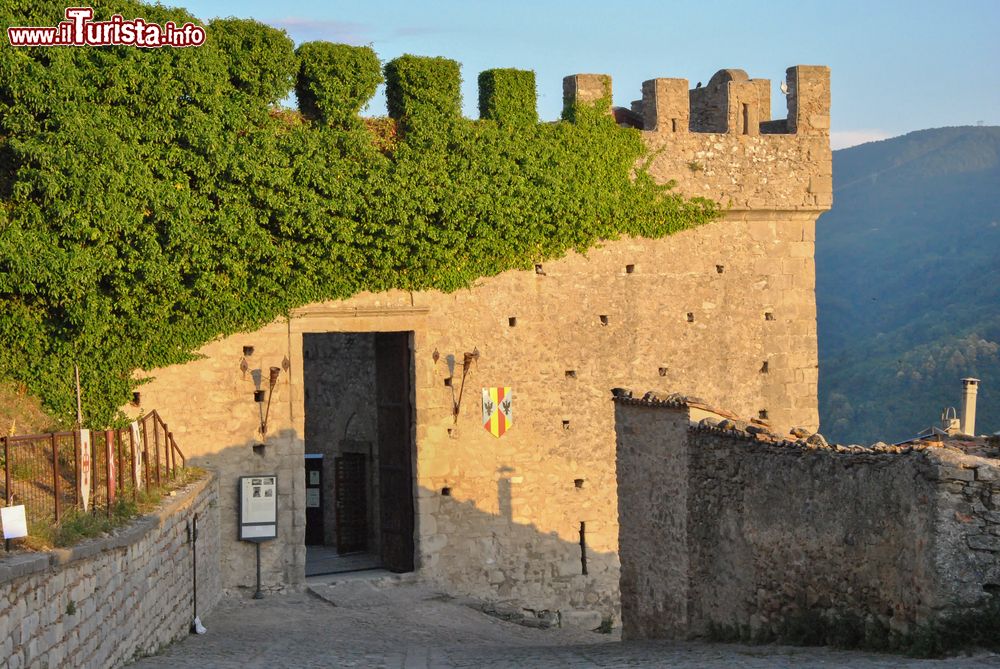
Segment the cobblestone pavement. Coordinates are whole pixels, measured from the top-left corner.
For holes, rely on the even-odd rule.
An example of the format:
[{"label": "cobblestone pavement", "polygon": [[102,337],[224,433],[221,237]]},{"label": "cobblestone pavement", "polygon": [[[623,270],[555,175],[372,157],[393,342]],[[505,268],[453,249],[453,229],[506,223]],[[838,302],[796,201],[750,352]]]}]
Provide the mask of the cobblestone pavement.
[{"label": "cobblestone pavement", "polygon": [[914,660],[895,656],[808,648],[665,642],[621,642],[616,636],[569,629],[534,629],[499,620],[471,608],[468,603],[440,594],[425,586],[382,581],[359,580],[313,587],[309,592],[270,596],[262,600],[226,598],[203,621],[209,633],[193,635],[131,666],[141,669],[175,668],[228,668],[251,669],[345,667],[420,669],[427,667],[553,667],[557,668],[644,667],[767,669],[815,667],[825,669],[840,667],[854,669],[1000,667],[1000,655],[986,654],[942,660]]}]

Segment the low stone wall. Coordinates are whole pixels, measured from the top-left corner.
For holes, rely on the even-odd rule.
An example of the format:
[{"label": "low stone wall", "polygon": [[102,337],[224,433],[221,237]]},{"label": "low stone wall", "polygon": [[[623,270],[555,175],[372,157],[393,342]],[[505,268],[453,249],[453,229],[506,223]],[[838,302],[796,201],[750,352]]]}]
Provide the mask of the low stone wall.
[{"label": "low stone wall", "polygon": [[192,619],[192,547],[188,540],[188,523],[197,513],[199,534],[197,544],[199,614],[204,614],[216,604],[220,596],[218,481],[213,473],[170,496],[158,511],[136,521],[109,537],[86,541],[70,549],[0,558],[0,657],[6,658],[5,667],[118,667],[139,656],[147,655],[187,633]]},{"label": "low stone wall", "polygon": [[971,456],[950,448],[867,449],[860,447],[816,447],[790,441],[771,441],[739,432],[700,427],[690,422],[687,407],[631,406],[620,402],[617,408],[619,448],[618,464],[623,633],[630,638],[703,636],[714,626],[774,631],[783,622],[800,614],[855,615],[903,633],[949,612],[979,605],[997,595],[1000,573],[1000,461]]}]

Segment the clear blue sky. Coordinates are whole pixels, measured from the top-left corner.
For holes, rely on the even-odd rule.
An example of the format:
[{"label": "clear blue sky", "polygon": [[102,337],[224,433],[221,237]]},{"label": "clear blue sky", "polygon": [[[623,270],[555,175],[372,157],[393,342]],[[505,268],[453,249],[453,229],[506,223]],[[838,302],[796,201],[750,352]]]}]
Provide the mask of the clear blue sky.
[{"label": "clear blue sky", "polygon": [[[561,107],[561,78],[577,72],[599,72],[613,75],[615,104],[626,106],[639,95],[641,81],[660,75],[707,82],[716,70],[729,67],[745,69],[752,78],[771,78],[773,116],[786,116],[782,96],[776,90],[788,65],[821,63],[832,67],[834,147],[931,127],[977,124],[1000,125],[1000,0],[884,0],[634,0],[625,2],[580,0],[430,1],[373,0],[276,2],[272,0],[165,0],[164,4],[184,6],[203,21],[222,16],[250,17],[286,30],[296,43],[318,39],[373,46],[384,62],[404,53],[450,57],[462,63],[465,114],[474,117],[477,97],[475,82],[479,71],[493,67],[533,68],[537,76],[540,117],[555,119]],[[368,114],[384,114],[384,97],[372,101]]]}]

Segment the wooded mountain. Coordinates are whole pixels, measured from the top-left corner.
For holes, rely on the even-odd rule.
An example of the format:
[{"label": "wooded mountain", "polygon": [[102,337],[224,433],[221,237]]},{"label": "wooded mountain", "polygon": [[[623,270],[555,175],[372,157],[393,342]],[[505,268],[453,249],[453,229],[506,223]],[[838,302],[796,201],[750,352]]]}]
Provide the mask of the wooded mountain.
[{"label": "wooded mountain", "polygon": [[816,260],[820,373],[819,387],[821,428],[824,435],[845,444],[905,439],[938,420],[944,406],[959,406],[963,376],[981,378],[976,431],[980,434],[1000,431],[1000,127],[949,127],[921,131],[833,152],[834,206],[817,224]]}]

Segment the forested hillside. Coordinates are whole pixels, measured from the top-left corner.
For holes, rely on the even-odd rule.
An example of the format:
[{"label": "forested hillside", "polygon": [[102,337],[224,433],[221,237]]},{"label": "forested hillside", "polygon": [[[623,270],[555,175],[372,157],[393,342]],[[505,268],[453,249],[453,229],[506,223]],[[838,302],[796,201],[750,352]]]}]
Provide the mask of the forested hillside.
[{"label": "forested hillside", "polygon": [[820,368],[820,408],[823,434],[843,442],[869,443],[877,439],[902,440],[937,420],[943,407],[959,405],[962,376],[981,378],[977,433],[1000,431],[1000,127],[956,127],[927,130],[834,152],[834,207],[818,221],[816,251]]}]

